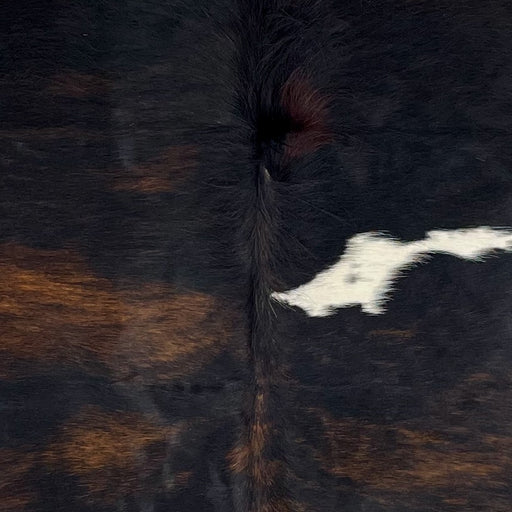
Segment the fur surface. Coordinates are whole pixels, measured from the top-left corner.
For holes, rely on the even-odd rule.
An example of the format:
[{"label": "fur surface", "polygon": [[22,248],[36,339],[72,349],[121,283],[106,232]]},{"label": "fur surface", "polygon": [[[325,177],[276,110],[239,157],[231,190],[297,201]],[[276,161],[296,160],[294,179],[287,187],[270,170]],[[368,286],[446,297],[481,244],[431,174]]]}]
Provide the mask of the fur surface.
[{"label": "fur surface", "polygon": [[371,314],[382,314],[386,311],[384,305],[393,287],[393,281],[400,277],[407,269],[423,261],[433,254],[447,254],[471,261],[482,261],[483,257],[498,251],[512,251],[512,231],[482,227],[470,229],[430,231],[423,240],[404,243],[378,233],[364,233],[356,235],[347,241],[346,251],[333,266],[321,272],[308,283],[286,292],[274,292],[270,296],[280,302],[299,307],[309,315],[321,317],[333,314],[337,308],[360,305],[363,312]]},{"label": "fur surface", "polygon": [[0,165],[0,510],[7,512],[325,512],[509,512],[512,495],[511,257],[507,253],[478,264],[440,252],[396,282],[384,315],[367,315],[359,308],[342,308],[320,319],[275,302],[270,295],[296,289],[335,264],[353,239],[363,233],[390,233],[406,247],[430,233],[512,225],[512,3],[508,0],[354,0],[207,0],[37,1],[7,2],[0,20]]}]

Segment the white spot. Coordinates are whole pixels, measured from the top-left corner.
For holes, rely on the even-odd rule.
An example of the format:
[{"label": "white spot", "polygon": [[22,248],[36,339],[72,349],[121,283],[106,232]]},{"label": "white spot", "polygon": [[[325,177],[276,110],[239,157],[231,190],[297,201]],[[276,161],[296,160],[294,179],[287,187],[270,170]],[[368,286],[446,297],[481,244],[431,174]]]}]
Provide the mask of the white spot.
[{"label": "white spot", "polygon": [[334,309],[360,305],[363,311],[369,314],[382,314],[385,310],[384,305],[388,294],[392,289],[392,281],[399,277],[402,271],[428,258],[428,254],[441,253],[448,254],[467,260],[478,261],[495,250],[512,251],[512,230],[478,227],[469,229],[429,231],[424,240],[409,242],[402,242],[382,234],[371,232],[358,234],[349,239],[344,253],[334,265],[320,272],[308,283],[289,291],[280,293],[274,292],[271,296],[278,301],[302,308],[309,316],[322,317],[334,314]]}]

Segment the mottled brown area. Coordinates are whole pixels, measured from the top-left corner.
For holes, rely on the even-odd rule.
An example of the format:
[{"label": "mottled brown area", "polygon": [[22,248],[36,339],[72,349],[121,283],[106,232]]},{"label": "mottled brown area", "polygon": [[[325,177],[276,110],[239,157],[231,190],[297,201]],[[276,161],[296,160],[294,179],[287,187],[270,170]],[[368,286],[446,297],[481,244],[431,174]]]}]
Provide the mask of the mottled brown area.
[{"label": "mottled brown area", "polygon": [[260,389],[255,396],[252,408],[253,418],[242,441],[232,450],[228,453],[227,458],[230,470],[237,475],[242,475],[246,477],[254,495],[248,510],[252,512],[295,512],[299,510],[289,499],[284,499],[278,495],[281,491],[280,486],[287,471],[283,460],[274,459],[269,453],[269,449],[275,441],[276,429],[272,422],[268,412],[268,405],[269,393],[268,389]]},{"label": "mottled brown area", "polygon": [[29,483],[27,479],[27,474],[34,464],[36,457],[34,453],[25,453],[20,450],[4,449],[0,449],[0,501],[3,511],[14,512],[21,512],[25,510],[27,505],[36,499],[36,494],[33,489],[29,489]]},{"label": "mottled brown area", "polygon": [[423,489],[428,490],[457,487],[467,488],[478,486],[483,478],[492,481],[503,474],[505,465],[510,464],[512,453],[510,449],[510,442],[501,444],[499,448],[484,437],[480,439],[479,449],[470,448],[462,443],[455,443],[444,433],[412,430],[401,425],[377,425],[354,419],[334,420],[324,415],[322,419],[324,425],[327,444],[324,461],[325,468],[339,476],[350,478],[356,482],[380,489],[392,490],[398,492]]},{"label": "mottled brown area", "polygon": [[[487,430],[494,431],[494,411],[503,413],[503,406],[510,401],[511,386],[502,382],[502,390],[498,393],[495,387],[484,388],[494,379],[486,373],[474,373],[455,388],[432,401],[430,416],[405,423],[378,424],[355,418],[334,419],[325,412],[317,411],[323,423],[325,444],[319,456],[324,469],[339,477],[349,478],[360,486],[363,492],[386,504],[399,503],[417,506],[417,499],[423,495],[435,496],[454,509],[467,510],[480,510],[479,506],[492,489],[492,510],[505,511],[504,503],[507,497],[499,492],[506,489],[511,485],[512,455],[512,438],[508,433],[492,434]],[[469,396],[479,396],[480,403],[471,413],[462,405]]]},{"label": "mottled brown area", "polygon": [[192,146],[172,146],[152,160],[135,165],[129,169],[130,175],[126,176],[124,171],[119,171],[113,179],[114,190],[136,192],[147,194],[169,192],[173,191],[175,187],[185,180],[195,168],[197,164],[197,150]]},{"label": "mottled brown area", "polygon": [[313,152],[332,141],[332,134],[328,126],[329,99],[312,86],[311,80],[299,72],[295,72],[289,78],[281,90],[281,105],[292,119],[292,128],[285,142],[285,156],[289,158],[297,158]]},{"label": "mottled brown area", "polygon": [[71,71],[66,72],[62,72],[54,76],[50,79],[50,83],[47,89],[48,93],[55,96],[64,96],[78,99],[96,95],[101,95],[107,93],[111,87],[110,83],[106,78],[94,75],[87,74]]},{"label": "mottled brown area", "polygon": [[279,461],[266,459],[262,453],[262,446],[259,446],[256,440],[251,439],[247,445],[239,446],[235,447],[228,455],[228,459],[231,471],[235,473],[245,473],[252,479],[256,485],[263,487],[268,485],[272,485],[282,468],[282,463]]},{"label": "mottled brown area", "polygon": [[157,418],[146,417],[137,413],[119,412],[109,413],[93,407],[87,407],[79,414],[69,420],[62,426],[55,442],[46,448],[42,456],[44,463],[49,467],[75,475],[86,488],[89,498],[111,501],[134,494],[147,492],[165,486],[165,476],[162,469],[172,447],[177,441],[182,426],[160,425]]},{"label": "mottled brown area", "polygon": [[232,471],[236,473],[246,473],[260,485],[267,485],[272,483],[277,467],[277,463],[266,459],[264,454],[264,450],[267,439],[271,431],[271,425],[264,419],[265,415],[266,400],[267,398],[262,391],[256,395],[254,402],[254,418],[249,429],[247,442],[234,448],[228,455],[228,460]]},{"label": "mottled brown area", "polygon": [[3,330],[0,363],[0,372],[5,375],[11,375],[13,362],[35,362],[49,368],[56,364],[76,365],[87,368],[103,365],[119,379],[139,373],[155,380],[176,378],[196,371],[227,347],[239,321],[237,313],[213,297],[195,292],[177,292],[165,284],[127,285],[118,290],[111,281],[97,277],[73,251],[65,250],[52,251],[36,250],[9,244],[0,248],[0,312]]}]

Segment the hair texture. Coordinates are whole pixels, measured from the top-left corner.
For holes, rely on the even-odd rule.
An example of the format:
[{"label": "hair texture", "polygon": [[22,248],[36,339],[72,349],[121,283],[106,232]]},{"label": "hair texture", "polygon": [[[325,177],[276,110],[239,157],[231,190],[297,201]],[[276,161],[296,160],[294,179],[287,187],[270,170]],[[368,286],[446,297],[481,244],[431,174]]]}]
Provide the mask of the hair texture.
[{"label": "hair texture", "polygon": [[[512,226],[512,3],[508,0],[79,0],[73,0],[6,2],[0,21],[0,333],[0,511],[5,512],[459,512],[509,512],[512,496],[511,258],[507,227]],[[292,293],[305,285],[322,295],[327,274],[354,280],[381,263],[375,247],[413,251],[376,285],[376,295],[348,297],[344,282],[331,284],[337,295],[321,304]],[[467,252],[448,250],[440,243],[470,233],[487,235],[479,264],[472,239]]]}]

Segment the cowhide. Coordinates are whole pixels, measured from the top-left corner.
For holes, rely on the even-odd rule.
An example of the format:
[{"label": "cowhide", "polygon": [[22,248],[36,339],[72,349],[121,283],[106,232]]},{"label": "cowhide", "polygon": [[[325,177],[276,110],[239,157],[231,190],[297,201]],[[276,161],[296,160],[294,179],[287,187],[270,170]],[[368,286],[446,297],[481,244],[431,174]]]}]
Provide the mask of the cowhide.
[{"label": "cowhide", "polygon": [[431,254],[450,254],[464,259],[477,261],[489,253],[496,250],[512,251],[512,231],[501,231],[485,227],[445,231],[440,230],[429,232],[424,240],[405,243],[374,233],[361,233],[348,240],[346,251],[335,265],[318,274],[311,282],[285,293],[273,292],[272,297],[279,301],[298,306],[307,312],[309,316],[326,316],[333,313],[334,308],[345,307],[359,304],[364,312],[372,314],[384,314],[383,303],[396,278],[403,269],[423,260]]},{"label": "cowhide", "polygon": [[472,0],[23,0],[3,2],[0,26],[0,512],[511,512],[512,494],[512,2]]}]

